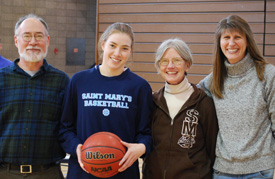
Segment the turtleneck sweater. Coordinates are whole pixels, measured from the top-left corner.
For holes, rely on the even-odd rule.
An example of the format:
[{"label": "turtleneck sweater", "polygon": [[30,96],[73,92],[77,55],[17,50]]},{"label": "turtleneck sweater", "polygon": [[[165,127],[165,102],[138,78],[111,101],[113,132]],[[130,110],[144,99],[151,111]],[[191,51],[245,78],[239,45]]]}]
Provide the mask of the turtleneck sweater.
[{"label": "turtleneck sweater", "polygon": [[[224,173],[235,174],[247,174],[270,169],[275,168],[275,140],[271,133],[275,131],[275,67],[270,64],[265,65],[264,80],[260,81],[257,75],[255,64],[251,56],[248,53],[242,60],[235,64],[231,64],[225,61],[225,65],[227,70],[227,76],[224,82],[223,99],[218,98],[212,94],[217,114],[219,126],[219,131],[217,139],[216,152],[216,160],[214,165],[214,169]],[[199,86],[203,87],[209,95],[210,93],[209,89],[212,79],[213,72],[200,82]]]},{"label": "turtleneck sweater", "polygon": [[165,85],[164,97],[165,97],[169,112],[170,116],[172,119],[171,123],[173,123],[173,120],[181,108],[189,98],[194,91],[194,90],[190,83],[189,83],[187,78],[185,77],[183,81],[180,83],[176,85],[171,85],[166,82]]}]

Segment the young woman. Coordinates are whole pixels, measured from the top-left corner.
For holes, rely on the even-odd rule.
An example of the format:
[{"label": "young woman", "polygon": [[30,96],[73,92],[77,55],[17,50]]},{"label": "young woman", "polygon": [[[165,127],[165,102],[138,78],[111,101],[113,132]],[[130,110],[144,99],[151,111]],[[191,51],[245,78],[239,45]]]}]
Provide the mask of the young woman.
[{"label": "young woman", "polygon": [[215,107],[212,99],[206,95],[202,89],[198,89],[195,85],[189,83],[186,74],[192,64],[192,55],[189,49],[185,42],[179,39],[168,39],[161,44],[157,50],[156,54],[155,63],[157,69],[166,82],[164,87],[157,92],[153,94],[154,107],[152,127],[153,147],[152,151],[145,159],[144,164],[143,179],[212,179],[212,168],[215,158],[215,151],[218,128]]},{"label": "young woman", "polygon": [[213,98],[217,113],[219,125],[219,131],[217,141],[214,178],[218,179],[229,178],[273,178],[275,163],[275,140],[272,135],[275,131],[275,67],[267,63],[259,51],[253,37],[253,34],[247,22],[239,16],[232,15],[221,20],[217,28],[213,72],[200,82],[200,86]]},{"label": "young woman", "polygon": [[146,153],[150,152],[150,147],[152,143],[150,125],[151,124],[150,115],[152,108],[152,91],[148,83],[143,79],[130,71],[125,65],[133,50],[134,37],[133,32],[130,26],[124,23],[115,23],[108,27],[99,40],[99,46],[103,52],[102,56],[103,58],[102,65],[97,65],[91,69],[80,72],[74,75],[71,80],[65,96],[63,116],[61,121],[60,138],[61,143],[65,151],[71,155],[69,162],[69,168],[67,178],[79,178],[83,179],[88,178],[90,179],[95,177],[85,172],[80,157],[81,146],[89,136],[97,132],[104,131],[111,132],[119,136],[123,140],[122,144],[127,147],[127,151],[120,164],[119,173],[111,178],[118,179],[139,179],[139,172],[137,159]]}]

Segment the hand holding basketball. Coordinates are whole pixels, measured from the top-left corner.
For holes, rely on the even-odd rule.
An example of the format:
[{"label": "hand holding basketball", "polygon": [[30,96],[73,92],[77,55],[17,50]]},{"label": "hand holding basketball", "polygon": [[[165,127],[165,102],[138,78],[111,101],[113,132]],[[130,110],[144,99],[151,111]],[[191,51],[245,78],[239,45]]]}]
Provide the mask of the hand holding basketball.
[{"label": "hand holding basketball", "polygon": [[124,146],[128,148],[126,153],[122,159],[119,164],[119,166],[121,166],[118,171],[121,172],[122,172],[128,168],[128,167],[132,166],[133,163],[146,152],[146,148],[144,144],[130,143],[126,143],[128,142],[121,141],[121,142]]},{"label": "hand holding basketball", "polygon": [[84,164],[82,163],[81,156],[81,149],[83,145],[81,144],[80,143],[77,147],[76,152],[78,160],[78,162],[80,166],[85,172],[90,173],[84,168]]}]

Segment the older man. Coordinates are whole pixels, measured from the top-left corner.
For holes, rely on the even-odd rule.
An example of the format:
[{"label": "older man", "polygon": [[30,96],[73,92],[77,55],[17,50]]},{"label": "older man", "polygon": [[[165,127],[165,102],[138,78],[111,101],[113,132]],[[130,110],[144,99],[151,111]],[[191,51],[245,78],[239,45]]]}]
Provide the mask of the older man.
[{"label": "older man", "polygon": [[[13,63],[9,60],[1,56],[1,53],[0,56],[0,69],[10,65],[11,64]],[[1,37],[0,40],[0,52],[2,50],[2,46]]]},{"label": "older man", "polygon": [[60,168],[59,161],[64,158],[65,154],[58,143],[57,136],[58,127],[60,119],[64,92],[69,80],[68,76],[63,72],[47,64],[45,59],[50,42],[50,38],[47,24],[43,19],[32,14],[30,14],[19,19],[15,26],[15,32],[14,39],[20,58],[15,60],[11,66],[4,68],[0,70],[0,178],[7,178],[11,179],[15,178],[45,178],[50,179],[63,178]]}]

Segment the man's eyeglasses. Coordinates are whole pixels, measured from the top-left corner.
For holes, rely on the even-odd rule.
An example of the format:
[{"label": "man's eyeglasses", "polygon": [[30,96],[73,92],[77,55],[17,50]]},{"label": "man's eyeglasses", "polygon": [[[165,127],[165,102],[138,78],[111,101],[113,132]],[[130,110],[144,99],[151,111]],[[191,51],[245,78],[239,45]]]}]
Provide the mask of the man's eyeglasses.
[{"label": "man's eyeglasses", "polygon": [[35,36],[30,35],[32,34],[23,34],[22,37],[24,41],[28,42],[32,40],[32,38],[34,37],[36,41],[40,41],[44,39],[44,37],[45,37],[43,33],[39,33],[35,34],[33,35]]},{"label": "man's eyeglasses", "polygon": [[[171,60],[174,65],[176,66],[180,65],[185,61],[181,58],[172,58]],[[161,59],[159,62],[160,66],[167,66],[169,64],[170,60],[165,58]]]}]

